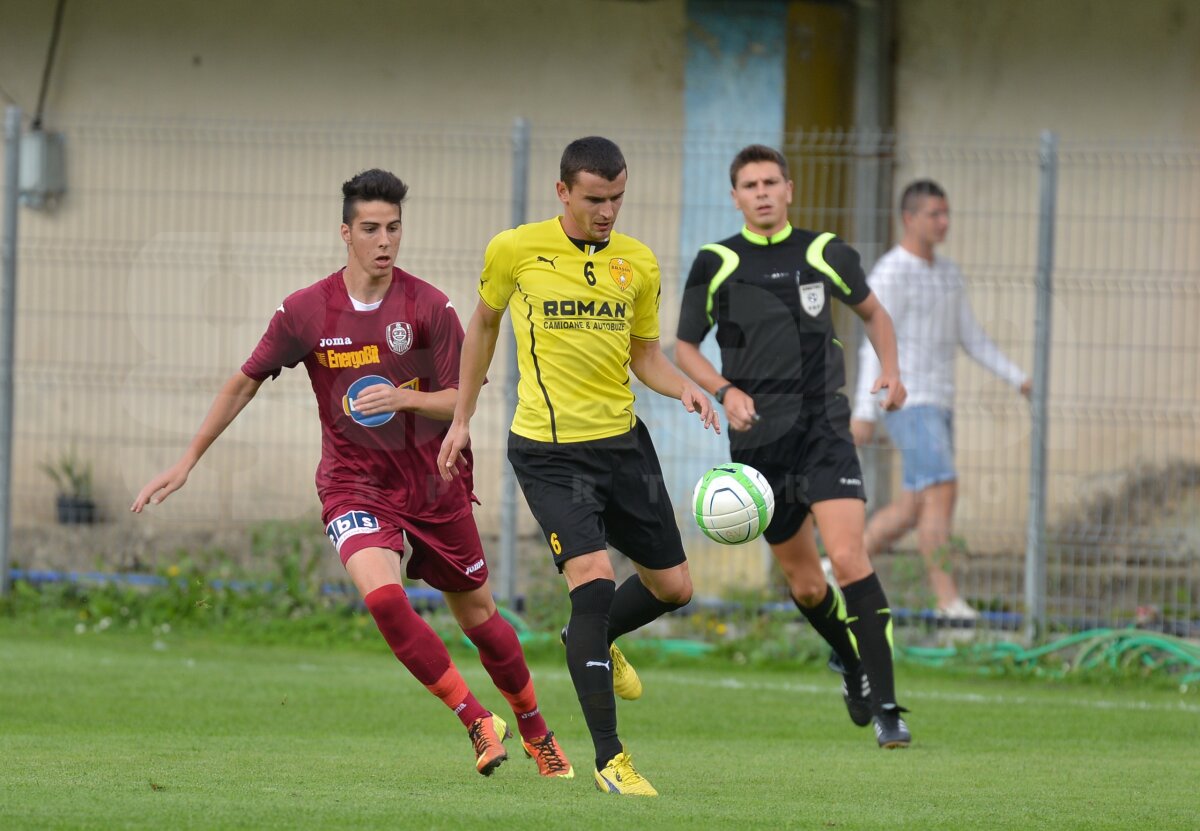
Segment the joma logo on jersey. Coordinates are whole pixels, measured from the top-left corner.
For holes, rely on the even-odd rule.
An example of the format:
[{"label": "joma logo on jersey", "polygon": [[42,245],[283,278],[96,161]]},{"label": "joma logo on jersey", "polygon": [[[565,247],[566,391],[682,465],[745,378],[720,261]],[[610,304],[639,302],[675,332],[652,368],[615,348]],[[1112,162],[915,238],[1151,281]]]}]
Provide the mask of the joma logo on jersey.
[{"label": "joma logo on jersey", "polygon": [[550,300],[543,302],[543,314],[547,317],[595,317],[626,318],[626,303],[611,303],[602,300],[599,304],[593,300]]},{"label": "joma logo on jersey", "polygon": [[356,368],[369,364],[380,364],[379,346],[370,345],[358,350],[348,351],[341,351],[329,349],[315,353],[316,360],[321,366],[333,369]]},{"label": "joma logo on jersey", "polygon": [[352,340],[347,337],[334,337],[330,338],[324,338],[319,341],[319,347],[324,348],[334,346],[347,346],[352,344]]}]

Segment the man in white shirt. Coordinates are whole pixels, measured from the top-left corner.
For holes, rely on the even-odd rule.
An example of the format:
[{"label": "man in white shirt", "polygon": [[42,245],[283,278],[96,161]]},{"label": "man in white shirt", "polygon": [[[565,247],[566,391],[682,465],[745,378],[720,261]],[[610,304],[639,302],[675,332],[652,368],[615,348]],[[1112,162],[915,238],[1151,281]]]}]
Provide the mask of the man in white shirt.
[{"label": "man in white shirt", "polygon": [[[931,180],[917,180],[906,187],[901,200],[902,241],[879,260],[868,278],[869,286],[892,316],[896,332],[901,372],[909,393],[904,409],[884,413],[889,434],[902,456],[903,492],[899,499],[873,513],[865,532],[868,557],[887,549],[915,526],[918,545],[936,598],[939,616],[974,619],[979,614],[961,598],[949,567],[948,546],[957,491],[953,438],[954,373],[957,348],[961,345],[971,357],[1028,398],[1032,381],[1000,351],[979,325],[970,307],[961,271],[951,260],[934,254],[934,247],[944,241],[949,227],[949,208],[944,190]],[[857,394],[850,428],[858,446],[871,442],[879,408],[870,393],[871,382],[878,374],[878,360],[865,339],[859,358]]]}]

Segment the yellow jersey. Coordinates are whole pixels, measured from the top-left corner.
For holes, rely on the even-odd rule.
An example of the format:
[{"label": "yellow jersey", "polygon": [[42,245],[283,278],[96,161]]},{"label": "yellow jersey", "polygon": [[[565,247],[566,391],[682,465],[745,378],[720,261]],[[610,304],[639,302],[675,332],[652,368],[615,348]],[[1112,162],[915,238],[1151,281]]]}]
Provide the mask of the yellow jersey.
[{"label": "yellow jersey", "polygon": [[484,303],[496,311],[511,310],[519,366],[518,403],[511,429],[515,434],[537,441],[564,443],[594,440],[624,434],[636,425],[629,374],[631,338],[650,341],[659,339],[660,272],[656,258],[649,248],[634,238],[614,232],[606,242],[595,243],[569,238],[557,217],[498,233],[488,245],[478,293]]}]

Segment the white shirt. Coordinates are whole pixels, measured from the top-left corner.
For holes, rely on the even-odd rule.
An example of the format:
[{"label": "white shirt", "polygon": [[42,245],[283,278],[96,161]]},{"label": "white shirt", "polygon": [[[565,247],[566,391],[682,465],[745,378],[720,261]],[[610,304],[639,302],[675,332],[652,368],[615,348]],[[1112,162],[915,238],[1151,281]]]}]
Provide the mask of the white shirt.
[{"label": "white shirt", "polygon": [[[953,409],[955,390],[955,360],[959,344],[977,362],[1018,390],[1028,377],[1007,359],[979,325],[970,307],[961,271],[953,261],[937,255],[931,263],[897,245],[879,259],[868,277],[868,284],[892,319],[896,332],[901,378],[908,392],[906,406],[923,404]],[[853,418],[874,422],[880,410],[869,391],[880,372],[880,364],[869,339],[863,337],[859,358],[857,390]]]}]

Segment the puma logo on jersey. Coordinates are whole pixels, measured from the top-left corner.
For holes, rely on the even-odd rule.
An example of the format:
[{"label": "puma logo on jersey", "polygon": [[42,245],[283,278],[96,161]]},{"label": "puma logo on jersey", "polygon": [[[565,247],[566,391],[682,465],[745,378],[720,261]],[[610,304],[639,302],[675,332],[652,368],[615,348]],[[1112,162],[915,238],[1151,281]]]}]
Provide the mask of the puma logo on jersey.
[{"label": "puma logo on jersey", "polygon": [[602,661],[587,661],[584,667],[600,667],[611,671],[611,661],[600,662]]},{"label": "puma logo on jersey", "polygon": [[543,256],[538,255],[536,259],[537,262],[543,262],[551,265],[554,270],[556,270],[556,266],[555,261],[559,255],[552,258],[547,258]]}]

